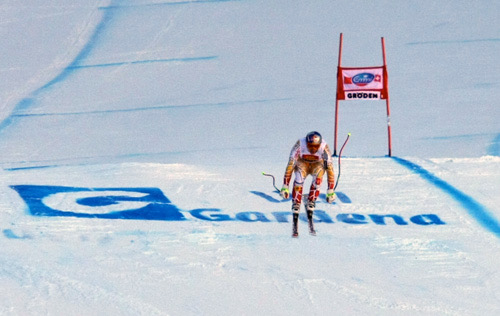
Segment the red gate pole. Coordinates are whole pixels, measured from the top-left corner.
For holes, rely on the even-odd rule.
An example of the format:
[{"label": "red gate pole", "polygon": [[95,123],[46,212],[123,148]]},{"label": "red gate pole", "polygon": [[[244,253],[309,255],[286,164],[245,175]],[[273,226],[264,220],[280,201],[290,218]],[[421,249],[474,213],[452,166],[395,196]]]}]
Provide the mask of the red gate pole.
[{"label": "red gate pole", "polygon": [[340,75],[341,69],[340,70],[341,65],[342,53],[343,37],[343,33],[340,33],[339,48],[338,64],[337,77],[337,90],[336,96],[335,117],[335,121],[334,142],[334,149],[333,156],[337,156],[337,149],[338,127],[338,114],[339,110],[338,87],[340,83],[338,82],[341,78],[341,73]]},{"label": "red gate pole", "polygon": [[385,87],[384,91],[386,95],[385,97],[386,99],[387,120],[388,136],[388,156],[391,157],[392,155],[392,134],[391,130],[390,113],[390,102],[389,97],[388,80],[388,76],[386,59],[385,42],[384,37],[381,38],[382,46],[383,59],[384,71],[384,76],[385,84],[384,82]]}]

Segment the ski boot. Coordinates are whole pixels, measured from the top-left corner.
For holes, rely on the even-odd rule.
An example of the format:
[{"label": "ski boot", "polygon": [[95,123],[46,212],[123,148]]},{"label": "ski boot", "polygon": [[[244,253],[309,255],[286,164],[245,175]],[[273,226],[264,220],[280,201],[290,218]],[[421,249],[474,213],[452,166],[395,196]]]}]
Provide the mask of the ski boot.
[{"label": "ski boot", "polygon": [[307,212],[314,212],[315,208],[315,201],[313,201],[309,200],[306,205],[305,207]]}]

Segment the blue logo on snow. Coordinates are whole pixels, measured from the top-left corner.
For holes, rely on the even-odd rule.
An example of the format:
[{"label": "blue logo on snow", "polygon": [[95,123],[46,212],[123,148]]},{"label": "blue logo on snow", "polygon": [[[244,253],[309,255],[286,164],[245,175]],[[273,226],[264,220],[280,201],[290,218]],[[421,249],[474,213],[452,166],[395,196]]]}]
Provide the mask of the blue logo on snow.
[{"label": "blue logo on snow", "polygon": [[36,216],[68,216],[90,218],[124,219],[181,221],[186,219],[176,206],[157,188],[85,188],[54,186],[20,185],[10,186],[19,193],[28,206],[29,213]]},{"label": "blue logo on snow", "polygon": [[[212,208],[208,209],[204,208],[187,211],[178,209],[158,188],[88,188],[33,185],[16,185],[10,187],[18,192],[27,205],[29,213],[34,216],[58,216],[88,218],[147,220],[174,221],[184,221],[187,214],[198,220],[221,222],[230,221],[253,222],[271,222],[288,223],[292,215],[290,211],[282,211],[266,213],[254,211],[225,214],[219,209]],[[399,215],[393,214],[368,214],[342,213],[335,216],[337,222],[356,225],[373,223],[377,225],[385,225],[393,223],[399,226],[405,226],[411,223],[422,226],[446,224],[435,214],[418,214],[406,219]],[[333,224],[334,220],[328,213],[322,210],[315,210],[314,217],[314,222]],[[4,230],[4,235],[9,238],[22,238],[9,230]],[[302,213],[299,218],[303,221],[307,222],[306,214]],[[270,202],[282,203],[274,199]],[[259,196],[266,196],[260,192]]]},{"label": "blue logo on snow", "polygon": [[360,86],[365,86],[373,81],[375,77],[373,74],[369,73],[363,73],[355,75],[352,79],[352,81],[355,85]]}]

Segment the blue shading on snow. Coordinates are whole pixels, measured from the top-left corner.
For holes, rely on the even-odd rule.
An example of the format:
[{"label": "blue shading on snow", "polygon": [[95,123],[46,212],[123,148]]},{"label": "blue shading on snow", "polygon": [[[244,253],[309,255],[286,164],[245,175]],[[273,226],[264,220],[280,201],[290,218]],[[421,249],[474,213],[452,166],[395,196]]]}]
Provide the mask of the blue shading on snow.
[{"label": "blue shading on snow", "polygon": [[478,223],[494,234],[500,239],[500,224],[498,221],[487,208],[482,205],[472,197],[462,192],[445,181],[439,178],[415,163],[405,159],[397,157],[392,157],[396,162],[422,177],[423,178],[452,197],[456,201],[462,205],[472,217],[476,219]]},{"label": "blue shading on snow", "polygon": [[488,148],[488,154],[494,156],[500,156],[500,134],[498,134],[496,138],[492,141],[491,145]]},{"label": "blue shading on snow", "polygon": [[15,233],[10,229],[4,229],[3,232],[3,234],[6,238],[11,239],[30,239],[32,238],[28,235],[24,235],[20,236]]}]

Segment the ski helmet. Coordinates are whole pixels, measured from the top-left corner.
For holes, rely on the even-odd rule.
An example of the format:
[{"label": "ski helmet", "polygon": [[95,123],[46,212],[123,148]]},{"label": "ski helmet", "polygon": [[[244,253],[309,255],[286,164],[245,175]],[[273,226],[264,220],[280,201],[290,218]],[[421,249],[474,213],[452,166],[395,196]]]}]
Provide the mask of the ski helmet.
[{"label": "ski helmet", "polygon": [[306,137],[306,143],[309,145],[320,145],[322,141],[322,137],[320,133],[316,131],[311,131],[313,132],[308,133]]}]

